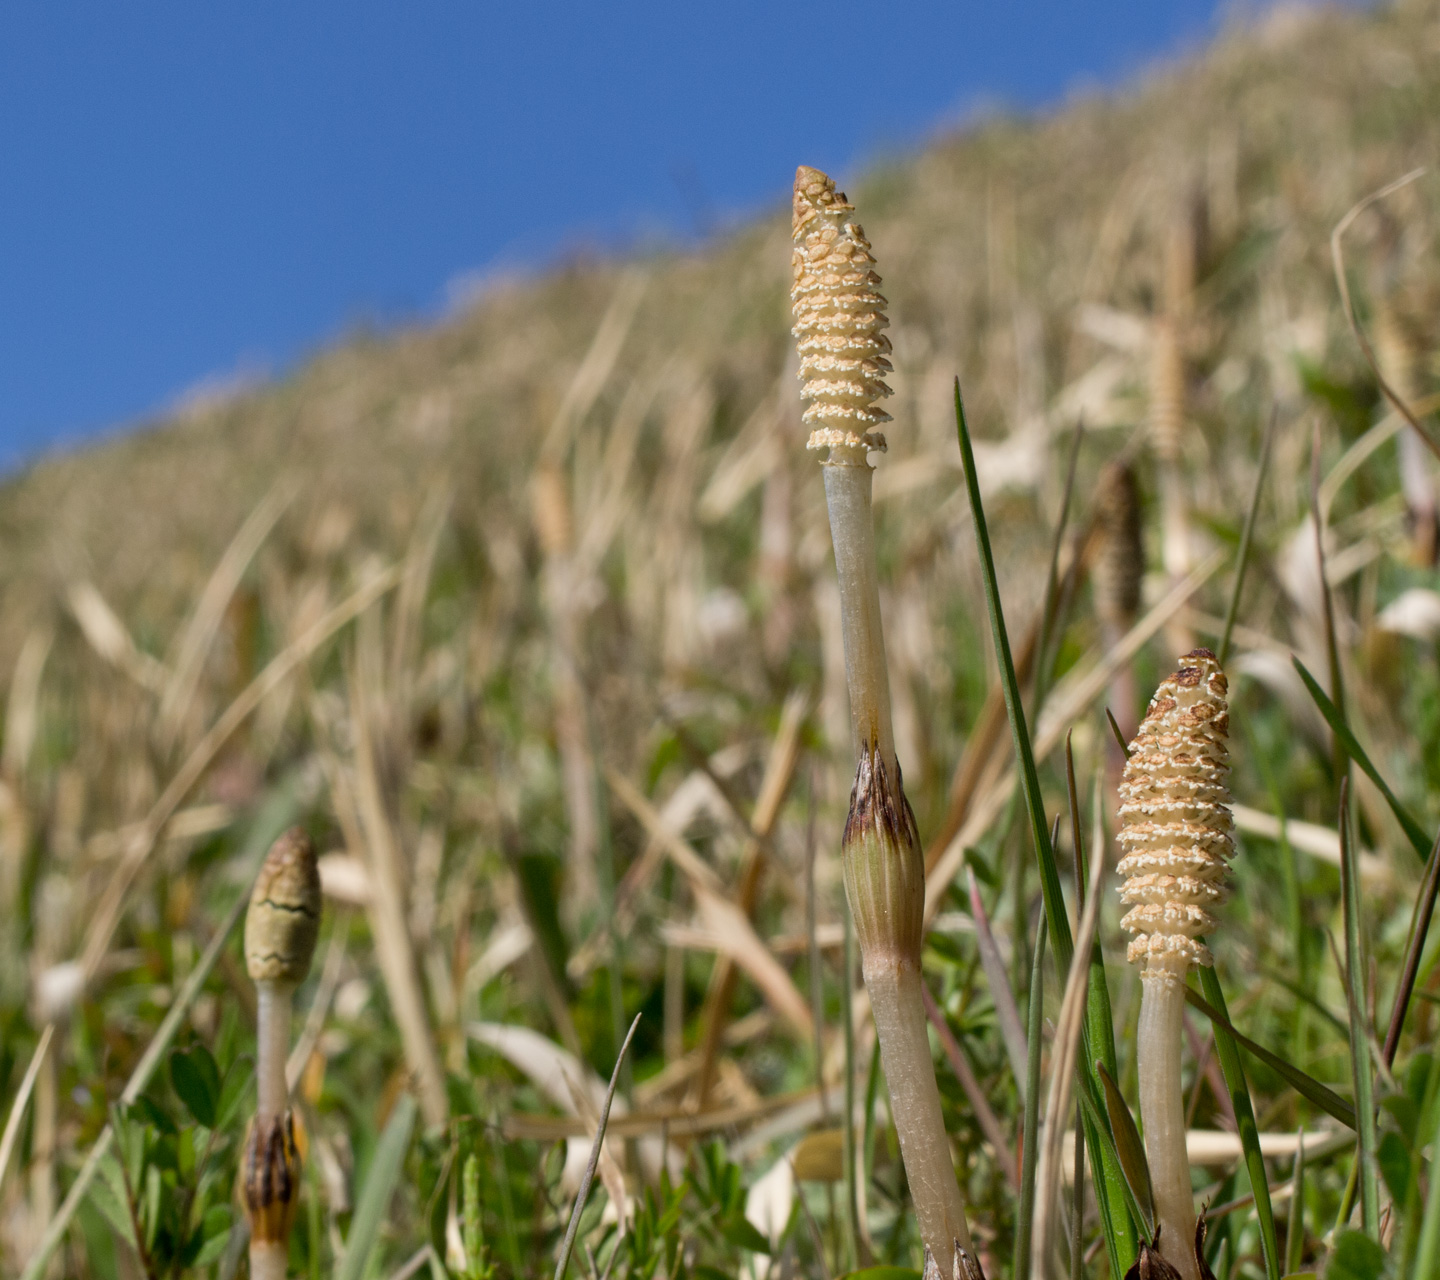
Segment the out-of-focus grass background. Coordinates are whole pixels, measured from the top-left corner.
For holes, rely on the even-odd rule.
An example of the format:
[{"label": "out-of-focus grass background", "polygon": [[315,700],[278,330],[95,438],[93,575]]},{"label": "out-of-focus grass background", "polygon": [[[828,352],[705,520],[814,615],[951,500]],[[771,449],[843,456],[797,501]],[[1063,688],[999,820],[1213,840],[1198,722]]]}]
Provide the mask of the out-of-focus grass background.
[{"label": "out-of-focus grass background", "polygon": [[[350,1241],[355,1274],[390,1275],[408,1259],[465,1275],[463,1164],[478,1156],[477,1219],[498,1274],[548,1275],[578,1173],[563,1143],[586,1136],[628,1018],[644,1013],[621,1092],[627,1113],[580,1238],[614,1274],[836,1274],[848,1257],[833,1138],[845,1060],[837,841],[850,772],[843,656],[819,474],[804,448],[788,330],[789,221],[776,213],[701,251],[571,267],[486,293],[469,311],[432,328],[344,343],[279,382],[192,406],[153,430],[34,466],[0,489],[0,669],[10,673],[0,770],[0,1092],[7,1116],[44,1028],[54,1025],[0,1190],[0,1254],[9,1273],[29,1257],[131,1073],[275,831],[300,820],[324,849],[327,923],[299,1009],[314,1011],[298,1083],[310,1156],[292,1267],[328,1275]],[[1235,799],[1245,807],[1233,897],[1212,947],[1241,1029],[1343,1093],[1351,1087],[1344,992],[1325,931],[1341,936],[1330,737],[1288,659],[1328,672],[1311,511],[1316,462],[1348,717],[1374,761],[1425,828],[1439,820],[1440,610],[1422,491],[1435,485],[1428,454],[1406,455],[1338,303],[1329,236],[1356,200],[1438,155],[1440,7],[1417,1],[1363,16],[1280,10],[1128,92],[1031,123],[998,119],[867,176],[851,190],[892,303],[896,396],[875,495],[898,746],[922,835],[937,853],[955,829],[1021,997],[1039,901],[1028,839],[1010,804],[1006,735],[974,758],[994,667],[954,432],[950,382],[963,382],[1011,627],[1018,643],[1038,615],[1076,421],[1086,425],[1064,558],[1084,583],[1096,476],[1123,453],[1141,477],[1149,605],[1197,567],[1209,575],[1139,655],[1133,684],[1142,700],[1187,642],[1214,642],[1266,420],[1278,423],[1231,667]],[[202,1129],[165,1065],[66,1238],[57,1275],[232,1268],[240,1256],[231,1182],[246,1102]],[[1430,174],[1358,217],[1345,242],[1350,285],[1391,380],[1422,405],[1440,382],[1436,178]],[[1014,1151],[1017,1098],[962,874],[936,877],[927,977]],[[1383,1030],[1420,867],[1378,791],[1359,785],[1372,1020]],[[861,1001],[853,1039],[864,1115],[861,1252],[913,1266],[915,1245]],[[995,1148],[937,1050],[955,1147],[990,1275],[1007,1274],[1014,1199]],[[1049,727],[1068,708],[1082,796],[1106,759],[1103,700],[1070,697],[1107,644],[1083,585],[1061,616]],[[1431,948],[1396,1070],[1385,1193],[1403,1208],[1422,1131],[1435,984]],[[177,1033],[230,1068],[253,1050],[253,996],[232,938]],[[1349,1147],[1313,1159],[1301,1202],[1276,1200],[1306,1265],[1322,1260],[1349,1170]],[[1183,426],[1167,503],[1154,443],[1156,347],[1169,333],[1183,358]],[[1252,1076],[1261,1130],[1283,1136],[1331,1123],[1261,1065]],[[1215,1223],[1222,1275],[1261,1275],[1254,1213],[1243,1203]],[[1232,1124],[1202,1018],[1193,1021],[1195,1128]],[[1101,919],[1124,1064],[1137,1001],[1112,901]],[[712,995],[717,950],[757,973],[756,950],[781,973],[763,990],[742,974],[723,1011]],[[1246,1176],[1224,1152],[1197,1172],[1218,1203],[1244,1197]],[[388,1179],[382,1134],[415,1097],[419,1119]],[[624,1245],[604,1220],[624,1178],[635,1201]],[[739,904],[754,930],[719,929],[706,899]],[[1053,814],[1065,809],[1055,750],[1042,763]],[[1272,1183],[1290,1178],[1290,1148],[1277,1138]],[[125,1210],[127,1171],[142,1188],[137,1220]],[[362,1223],[379,1230],[367,1260],[355,1261]],[[647,806],[709,867],[697,871]],[[968,804],[953,783],[971,745]],[[1275,813],[1306,824],[1275,840]]]}]

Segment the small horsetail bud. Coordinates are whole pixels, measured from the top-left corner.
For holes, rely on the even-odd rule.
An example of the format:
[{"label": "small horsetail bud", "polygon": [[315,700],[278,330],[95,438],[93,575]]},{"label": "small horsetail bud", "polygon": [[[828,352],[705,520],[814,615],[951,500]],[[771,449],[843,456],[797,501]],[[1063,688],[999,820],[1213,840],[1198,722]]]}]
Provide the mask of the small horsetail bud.
[{"label": "small horsetail bud", "polygon": [[314,845],[304,830],[296,826],[277,839],[268,854],[253,889],[244,929],[244,948],[248,974],[254,982],[282,982],[297,986],[308,974],[317,939],[321,906],[321,887]]},{"label": "small horsetail bud", "polygon": [[1183,1280],[1201,1280],[1194,1245],[1196,1225],[1186,1142],[1186,1125],[1181,1074],[1185,980],[1190,965],[1214,963],[1203,939],[1217,924],[1210,910],[1226,898],[1225,872],[1233,849],[1232,818],[1229,810],[1227,681],[1212,652],[1199,648],[1183,656],[1178,670],[1160,685],[1133,742],[1120,789],[1122,898],[1131,908],[1121,925],[1134,936],[1128,950],[1128,960],[1141,965],[1142,999],[1136,1038],[1140,1102],[1156,1209],[1157,1251]]},{"label": "small horsetail bud", "polygon": [[802,398],[809,402],[802,421],[813,428],[808,447],[885,448],[884,437],[869,430],[891,419],[873,403],[892,392],[881,378],[891,369],[885,298],[876,291],[881,279],[872,269],[871,246],[858,222],[852,221],[853,207],[828,176],[805,165],[797,169],[793,198],[792,312],[803,386]]},{"label": "small horsetail bud", "polygon": [[290,1236],[300,1185],[300,1157],[295,1138],[286,1077],[292,993],[308,974],[317,940],[322,901],[318,865],[313,842],[298,826],[284,833],[273,843],[255,883],[245,923],[244,946],[247,969],[257,988],[257,1107],[244,1148],[243,1197],[251,1227],[250,1264],[251,1280],[284,1280]]},{"label": "small horsetail bud", "polygon": [[885,307],[868,242],[845,197],[825,174],[803,165],[796,172],[794,194],[793,314],[811,449],[828,450],[822,469],[840,593],[841,616],[857,766],[842,849],[844,878],[903,1158],[923,1241],[936,1257],[949,1259],[957,1246],[969,1253],[971,1240],[944,1126],[922,995],[920,967],[925,885],[923,855],[895,753],[875,551],[870,450],[884,450],[884,436],[869,429],[890,419],[874,402],[891,393],[880,377],[889,370]]}]

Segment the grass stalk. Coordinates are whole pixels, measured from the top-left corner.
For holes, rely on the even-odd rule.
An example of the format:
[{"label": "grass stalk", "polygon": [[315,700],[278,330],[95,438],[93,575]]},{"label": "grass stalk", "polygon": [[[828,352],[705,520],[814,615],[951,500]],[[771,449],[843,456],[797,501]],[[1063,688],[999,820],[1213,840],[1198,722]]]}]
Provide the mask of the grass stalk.
[{"label": "grass stalk", "polygon": [[55,1023],[47,1023],[37,1043],[11,1106],[3,1134],[0,1138],[0,1187],[2,1187],[10,1158],[19,1136],[20,1128],[31,1094],[50,1045],[55,1029]]},{"label": "grass stalk", "polygon": [[[1313,432],[1310,478],[1311,507],[1328,669],[1333,701],[1342,722],[1346,720],[1344,685],[1331,589],[1328,582],[1324,541],[1324,526],[1325,516],[1320,503],[1320,439],[1318,422]],[[1333,771],[1337,787],[1348,772],[1349,756],[1345,740],[1340,731],[1332,726]]]},{"label": "grass stalk", "polygon": [[1356,1156],[1363,1231],[1374,1239],[1379,1239],[1379,1192],[1375,1158],[1377,1143],[1373,1075],[1369,1054],[1372,1034],[1365,1022],[1365,968],[1361,942],[1359,882],[1353,846],[1348,779],[1341,779],[1339,815],[1342,861],[1342,896],[1345,936],[1345,976],[1350,1022],[1350,1053],[1353,1077],[1358,1143]]},{"label": "grass stalk", "polygon": [[[1221,1022],[1212,1022],[1217,1056],[1235,1115],[1244,1159],[1255,1199],[1256,1214],[1260,1225],[1262,1252],[1268,1280],[1279,1280],[1282,1273],[1269,1185],[1259,1141],[1259,1132],[1249,1089],[1235,1040]],[[1201,966],[1199,976],[1206,999],[1228,1019],[1224,993],[1213,966]]]},{"label": "grass stalk", "polygon": [[1408,934],[1406,949],[1394,997],[1382,1053],[1387,1068],[1393,1066],[1430,925],[1440,882],[1440,836],[1438,836],[1429,856]]},{"label": "grass stalk", "polygon": [[578,1230],[580,1220],[600,1159],[611,1109],[620,1077],[621,1066],[643,1015],[637,1013],[619,1049],[615,1065],[602,1105],[589,1159],[578,1189],[554,1272],[554,1280],[564,1280]]},{"label": "grass stalk", "polygon": [[1278,418],[1278,406],[1271,411],[1263,438],[1253,487],[1237,553],[1235,577],[1226,611],[1222,633],[1216,656],[1222,668],[1227,663],[1233,631],[1237,618],[1252,546],[1254,529],[1261,499]]},{"label": "grass stalk", "polygon": [[1043,963],[1046,940],[1046,923],[1042,916],[1037,935],[1031,969],[1027,1013],[1027,1072],[1021,1148],[1022,1154],[1019,1203],[1016,1220],[1014,1255],[1017,1280],[1030,1257],[1034,1218],[1037,1173],[1041,1070],[1043,1051]]},{"label": "grass stalk", "polygon": [[1084,1034],[1085,1014],[1085,987],[1089,978],[1088,957],[1098,924],[1101,902],[1100,879],[1104,871],[1103,859],[1096,858],[1088,901],[1078,921],[1078,941],[1065,982],[1056,1027],[1051,1082],[1046,1104],[1043,1145],[1037,1161],[1034,1223],[1030,1254],[1032,1275],[1044,1275],[1055,1251],[1052,1225],[1058,1212],[1063,1132],[1077,1078],[1077,1057]]}]

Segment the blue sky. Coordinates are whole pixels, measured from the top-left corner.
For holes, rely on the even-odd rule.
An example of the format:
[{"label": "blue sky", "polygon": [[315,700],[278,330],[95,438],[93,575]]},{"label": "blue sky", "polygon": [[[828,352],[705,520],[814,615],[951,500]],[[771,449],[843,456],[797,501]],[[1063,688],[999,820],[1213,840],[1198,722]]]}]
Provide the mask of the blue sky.
[{"label": "blue sky", "polygon": [[742,0],[716,7],[682,3],[530,4],[263,0],[114,4],[10,0],[0,26],[0,467],[159,411],[199,383],[280,372],[357,325],[388,327],[442,314],[459,280],[542,265],[575,250],[683,240],[785,201],[795,164],[803,159],[844,177],[895,147],[911,147],[982,106],[1048,107],[1079,88],[1120,83],[1155,59],[1199,47],[1218,27],[1216,0],[1013,0],[1006,4],[939,3],[798,5]]}]

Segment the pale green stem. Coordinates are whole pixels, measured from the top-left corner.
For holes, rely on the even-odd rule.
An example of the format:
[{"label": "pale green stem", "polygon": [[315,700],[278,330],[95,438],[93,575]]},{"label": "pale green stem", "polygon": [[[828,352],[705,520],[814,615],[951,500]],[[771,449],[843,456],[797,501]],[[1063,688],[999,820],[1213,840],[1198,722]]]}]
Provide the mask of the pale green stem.
[{"label": "pale green stem", "polygon": [[840,595],[847,676],[855,735],[860,751],[875,745],[893,777],[895,758],[888,678],[881,621],[872,508],[872,471],[863,448],[833,448],[823,472]]},{"label": "pale green stem", "polygon": [[[257,998],[257,1125],[268,1117],[283,1115],[290,1104],[285,1070],[289,1049],[293,985],[274,981],[256,982]],[[288,1261],[288,1239],[279,1241],[259,1239],[252,1236],[249,1249],[250,1274],[253,1280],[286,1280]]]},{"label": "pale green stem", "polygon": [[918,963],[883,955],[873,960],[862,957],[862,969],[870,1000],[902,1156],[923,1240],[937,1257],[953,1258],[955,1240],[973,1255],[974,1251],[945,1132],[920,988],[921,979]]},{"label": "pale green stem", "polygon": [[1186,1141],[1186,1128],[1181,1076],[1181,1054],[1185,1000],[1184,968],[1177,972],[1158,963],[1142,972],[1142,998],[1137,1033],[1139,1092],[1146,1150],[1154,1192],[1160,1251],[1185,1280],[1200,1280],[1194,1254],[1195,1212]]},{"label": "pale green stem", "polygon": [[[906,919],[886,917],[881,930],[860,929],[863,974],[869,995],[894,1119],[922,1237],[936,1258],[952,1259],[956,1242],[974,1253],[942,1115],[921,991],[919,944],[923,906],[923,876],[918,848],[896,849],[881,841],[858,841],[867,859],[881,859],[877,877],[846,875],[856,918],[884,913],[863,911],[867,904],[854,901],[856,885],[892,884],[895,910]],[[872,509],[872,472],[863,447],[836,447],[823,469],[839,586],[848,683],[857,750],[862,758],[872,750],[879,756],[899,806],[904,806],[894,745],[877,576]],[[908,895],[899,887],[904,880],[903,860],[913,858],[914,890]],[[847,849],[847,859],[860,854]]]},{"label": "pale green stem", "polygon": [[257,1116],[281,1115],[288,1107],[289,1101],[285,1070],[289,1047],[293,987],[278,982],[262,981],[256,984],[258,1001],[257,1014]]}]

